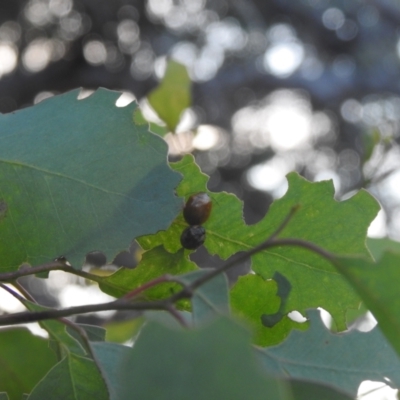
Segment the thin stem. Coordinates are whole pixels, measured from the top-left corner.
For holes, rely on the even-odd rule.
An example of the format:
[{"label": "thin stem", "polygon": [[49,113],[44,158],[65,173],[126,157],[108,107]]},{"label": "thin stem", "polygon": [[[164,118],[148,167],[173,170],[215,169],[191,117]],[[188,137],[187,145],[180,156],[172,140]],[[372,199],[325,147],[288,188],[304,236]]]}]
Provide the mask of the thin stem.
[{"label": "thin stem", "polygon": [[267,241],[271,241],[277,237],[280,234],[290,221],[298,210],[300,209],[301,205],[299,204],[292,206],[292,207],[288,214],[282,222],[278,227],[270,236],[267,240]]},{"label": "thin stem", "polygon": [[19,300],[23,305],[26,299],[16,292],[6,285],[1,283],[0,284],[0,288],[1,288],[6,291],[18,300]]},{"label": "thin stem", "polygon": [[89,355],[95,363],[101,376],[104,381],[104,383],[106,383],[101,366],[101,364],[92,348],[91,344],[86,332],[83,328],[71,321],[65,318],[59,318],[59,321],[74,330],[79,334],[83,341],[85,345],[87,351]]},{"label": "thin stem", "polygon": [[[177,301],[184,298],[190,298],[195,289],[236,264],[265,249],[280,246],[299,246],[310,250],[324,257],[333,262],[336,259],[334,255],[314,244],[300,239],[290,238],[284,238],[282,239],[269,239],[254,248],[230,261],[193,282],[185,287],[179,292],[164,300],[149,302],[137,302],[133,303],[123,298],[113,301],[105,303],[72,307],[58,310],[49,310],[30,312],[22,312],[0,317],[0,326],[5,325],[33,322],[50,319],[55,319],[80,314],[109,310],[164,310],[170,312],[176,317],[178,316],[172,311],[171,306]],[[18,298],[25,300],[21,296],[5,285],[0,283],[0,287],[6,290]]]},{"label": "thin stem", "polygon": [[285,246],[293,246],[302,247],[320,255],[328,260],[328,261],[333,262],[338,258],[332,253],[326,250],[311,242],[306,241],[302,239],[290,238],[283,238],[281,239],[276,239],[272,242],[267,245],[266,248],[270,247]]},{"label": "thin stem", "polygon": [[189,328],[189,326],[187,322],[178,311],[172,303],[168,303],[167,310],[183,327],[188,328]]},{"label": "thin stem", "polygon": [[169,299],[151,302],[140,302],[134,303],[123,300],[117,300],[105,303],[79,306],[56,310],[54,309],[50,310],[27,312],[21,312],[8,315],[0,316],[0,326],[40,321],[44,320],[53,319],[75,315],[101,311],[112,310],[168,310]]},{"label": "thin stem", "polygon": [[39,266],[22,268],[20,270],[11,272],[5,273],[0,274],[0,281],[5,282],[10,282],[24,276],[32,275],[45,272],[49,272],[58,270],[73,274],[98,283],[102,283],[102,278],[96,275],[88,273],[84,271],[76,269],[63,263],[58,261],[47,263]]},{"label": "thin stem", "polygon": [[174,302],[183,298],[189,297],[188,294],[203,284],[209,281],[221,273],[231,268],[237,264],[244,261],[253,255],[269,248],[281,246],[297,246],[305,248],[318,254],[330,261],[335,262],[335,256],[331,253],[312,243],[301,239],[291,238],[285,238],[281,239],[268,239],[264,242],[250,250],[237,256],[237,257],[231,259],[220,267],[213,270],[194,281],[181,291],[170,297],[172,302]]},{"label": "thin stem", "polygon": [[94,359],[94,355],[91,347],[89,339],[85,330],[78,325],[71,321],[66,318],[59,318],[58,321],[59,321],[65,325],[76,331],[81,337],[86,347],[86,349],[90,356]]},{"label": "thin stem", "polygon": [[[276,230],[272,233],[268,239],[252,249],[247,251],[240,254],[228,261],[220,267],[213,270],[209,273],[199,278],[190,285],[189,286],[192,291],[204,283],[210,280],[221,273],[246,260],[255,254],[262,251],[271,246],[272,243],[275,243],[277,235],[282,232],[294,215],[299,209],[300,205],[293,206],[288,214]],[[181,292],[177,292],[176,296],[182,296]]]},{"label": "thin stem", "polygon": [[360,400],[364,397],[370,394],[383,389],[387,387],[389,385],[383,384],[382,386],[376,387],[369,390],[357,396],[356,400]]},{"label": "thin stem", "polygon": [[11,283],[20,293],[22,293],[25,298],[26,299],[33,302],[36,302],[34,298],[32,296],[18,281],[15,281]]},{"label": "thin stem", "polygon": [[[70,328],[75,330],[81,337],[86,347],[89,354],[95,362],[100,366],[91,347],[89,339],[85,330],[76,324],[69,320],[65,318],[58,318],[59,321],[65,325],[69,326]],[[7,291],[16,298],[24,305],[26,299],[34,303],[37,303],[30,294],[26,292],[24,288],[17,282],[14,282],[13,285],[16,285],[18,290],[24,293],[25,299],[16,292],[4,284],[0,283],[0,287]]]},{"label": "thin stem", "polygon": [[144,291],[161,283],[175,281],[182,284],[182,283],[172,276],[168,274],[165,274],[148,282],[137,288],[129,292],[122,297],[124,299],[132,299],[134,298]]},{"label": "thin stem", "polygon": [[[174,305],[177,301],[186,298],[191,298],[195,289],[237,264],[247,259],[253,255],[269,248],[281,246],[299,246],[314,252],[320,255],[330,261],[335,262],[335,255],[310,242],[301,239],[291,238],[287,238],[277,239],[276,237],[285,227],[300,206],[296,206],[291,209],[289,214],[272,235],[265,241],[247,252],[242,253],[228,261],[220,267],[213,270],[194,281],[188,285],[184,285],[183,289],[177,293],[163,300],[148,302],[132,302],[131,299],[147,289],[163,282],[167,282],[175,280],[174,276],[165,275],[149,282],[134,290],[123,297],[117,300],[105,303],[72,307],[58,310],[49,310],[29,312],[22,312],[0,317],[0,326],[5,325],[39,321],[49,319],[56,319],[73,315],[109,310],[162,310],[170,312],[182,325],[187,326],[187,324],[177,310]],[[58,262],[46,264],[38,267],[31,268],[29,273],[23,275],[24,270],[8,274],[7,279],[14,279],[28,274],[35,273],[52,270],[62,270],[73,273],[79,272],[81,277],[83,271],[79,271]],[[0,287],[7,291],[19,299],[25,300],[21,296],[5,285],[0,283]],[[4,279],[5,273],[0,278]]]}]

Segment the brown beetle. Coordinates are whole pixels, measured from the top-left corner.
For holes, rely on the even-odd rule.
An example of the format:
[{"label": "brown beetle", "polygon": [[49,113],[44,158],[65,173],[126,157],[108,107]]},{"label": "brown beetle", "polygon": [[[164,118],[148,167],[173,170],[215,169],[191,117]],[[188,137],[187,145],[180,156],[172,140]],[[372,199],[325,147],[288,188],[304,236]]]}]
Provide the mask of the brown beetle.
[{"label": "brown beetle", "polygon": [[208,219],[211,212],[212,207],[212,203],[211,199],[207,193],[203,192],[199,192],[189,197],[184,207],[183,211],[183,215],[186,222],[190,225],[200,225],[204,223]]}]

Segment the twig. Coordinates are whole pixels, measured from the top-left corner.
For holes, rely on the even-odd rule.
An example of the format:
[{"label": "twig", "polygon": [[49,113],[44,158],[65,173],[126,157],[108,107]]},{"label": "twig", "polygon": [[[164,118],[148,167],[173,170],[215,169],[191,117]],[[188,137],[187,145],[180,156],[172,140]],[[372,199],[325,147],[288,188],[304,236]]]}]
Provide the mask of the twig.
[{"label": "twig", "polygon": [[6,291],[18,300],[19,300],[23,305],[26,299],[16,292],[6,285],[1,283],[0,284],[0,288],[1,288]]},{"label": "twig", "polygon": [[29,300],[33,302],[36,302],[34,298],[32,296],[18,281],[15,281],[11,283],[25,298],[25,299]]},{"label": "twig", "polygon": [[[100,372],[101,372],[100,364],[96,357],[95,353],[94,353],[90,343],[89,339],[85,330],[78,325],[71,321],[65,318],[60,317],[62,318],[58,318],[58,321],[69,327],[74,330],[79,334],[82,339],[87,351],[90,356],[95,362],[98,367]],[[24,294],[25,298],[24,298],[7,286],[1,283],[0,282],[0,287],[7,291],[21,302],[25,306],[25,302],[28,298],[30,302],[36,303],[32,296],[27,292],[16,282],[14,282],[13,285],[18,285],[18,290],[23,289]]]},{"label": "twig", "polygon": [[147,282],[141,286],[129,292],[122,297],[124,299],[132,299],[134,298],[144,291],[159,284],[159,283],[172,282],[176,282],[182,284],[180,285],[184,284],[173,276],[168,274],[166,274]]},{"label": "twig", "polygon": [[[148,289],[153,287],[161,283],[172,282],[180,283],[179,284],[185,288],[186,284],[172,275],[165,274],[148,282],[126,294],[120,299],[131,300],[136,297],[141,293]],[[188,327],[186,320],[180,315],[178,311],[172,303],[169,301],[166,305],[166,310],[184,327]]]},{"label": "twig", "polygon": [[311,242],[306,241],[301,239],[293,238],[284,238],[280,239],[276,239],[268,245],[265,243],[267,245],[265,248],[271,247],[284,246],[293,246],[302,247],[311,251],[318,254],[326,259],[331,262],[335,262],[337,258],[334,254],[326,250]]},{"label": "twig", "polygon": [[89,339],[85,330],[78,325],[71,321],[66,318],[59,318],[58,320],[65,325],[76,331],[79,334],[83,341],[85,345],[86,349],[88,353],[95,362],[99,365],[96,360],[95,355],[91,347]]},{"label": "twig", "polygon": [[318,254],[330,261],[335,262],[335,256],[331,253],[312,243],[301,239],[291,238],[284,238],[282,239],[274,239],[272,240],[268,239],[264,242],[250,250],[246,252],[242,253],[238,256],[230,260],[220,267],[213,270],[194,281],[189,285],[171,297],[173,303],[183,298],[191,297],[188,294],[193,292],[196,288],[209,281],[221,273],[231,268],[238,263],[244,261],[253,255],[269,248],[283,246],[297,246],[305,248]]},{"label": "twig", "polygon": [[84,271],[76,269],[63,263],[58,261],[47,263],[39,266],[22,268],[16,271],[5,273],[0,273],[0,282],[9,282],[14,281],[19,278],[25,276],[32,275],[45,272],[57,271],[58,270],[73,274],[84,278],[90,280],[95,281],[98,283],[102,283],[102,278],[96,275],[88,273]]},{"label": "twig", "polygon": [[[190,284],[186,285],[173,276],[167,275],[157,278],[132,291],[120,299],[105,303],[72,307],[58,310],[53,309],[49,310],[29,312],[22,312],[0,317],[0,325],[6,325],[40,321],[48,319],[58,319],[64,317],[81,314],[109,310],[162,310],[170,312],[183,326],[187,326],[186,322],[178,312],[175,307],[175,303],[179,300],[192,297],[194,290],[203,284],[209,281],[218,275],[255,254],[269,248],[281,246],[299,246],[314,252],[332,262],[336,261],[335,255],[321,248],[313,243],[301,239],[291,238],[287,238],[277,239],[276,236],[284,229],[299,207],[295,206],[291,210],[289,214],[272,235],[265,241],[252,249],[233,258],[220,267],[213,270],[194,281]],[[184,286],[182,290],[163,300],[142,302],[132,302],[131,299],[147,289],[163,282],[169,282],[174,280]],[[73,268],[57,263],[50,263],[35,268],[35,273],[52,270],[64,270],[70,272]],[[5,285],[0,283],[0,287],[6,290],[18,298],[19,297],[24,300],[21,296]],[[16,273],[10,273],[15,278]],[[74,270],[76,272],[83,272]]]},{"label": "twig", "polygon": [[[270,236],[267,240],[250,250],[240,254],[228,261],[220,267],[215,269],[211,271],[207,274],[199,278],[190,284],[186,289],[187,290],[192,291],[201,285],[210,280],[221,273],[226,271],[231,268],[237,264],[246,260],[255,254],[259,252],[264,250],[269,247],[280,246],[276,244],[276,237],[287,225],[294,215],[299,209],[301,205],[296,205],[291,208],[289,213],[278,227]],[[180,295],[179,291],[176,296]],[[303,241],[305,243],[309,243],[304,241]]]},{"label": "twig", "polygon": [[3,316],[0,316],[0,326],[18,324],[23,323],[34,322],[51,319],[57,319],[61,317],[66,317],[74,315],[101,311],[116,310],[164,310],[168,311],[168,299],[164,300],[151,302],[140,302],[134,303],[123,300],[117,300],[105,303],[79,306],[62,309],[56,309],[40,311],[26,312],[21,312]]},{"label": "twig", "polygon": [[183,327],[188,328],[189,326],[187,322],[178,311],[173,304],[169,302],[167,306],[167,310]]},{"label": "twig", "polygon": [[297,205],[292,206],[288,214],[283,221],[278,227],[270,236],[267,240],[267,241],[271,241],[277,237],[280,234],[290,221],[298,210],[302,207],[301,206],[300,204],[295,204]]}]

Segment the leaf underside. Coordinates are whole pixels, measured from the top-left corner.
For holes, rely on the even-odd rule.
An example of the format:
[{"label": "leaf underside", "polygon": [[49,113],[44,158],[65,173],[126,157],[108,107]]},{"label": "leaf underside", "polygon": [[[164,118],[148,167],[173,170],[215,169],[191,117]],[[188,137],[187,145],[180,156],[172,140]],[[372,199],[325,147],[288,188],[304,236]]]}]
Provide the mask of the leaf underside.
[{"label": "leaf underside", "polygon": [[[178,194],[187,198],[194,193],[201,191],[207,191],[213,202],[213,208],[209,220],[204,223],[206,234],[205,246],[209,253],[214,254],[226,259],[238,252],[248,250],[267,239],[279,226],[294,206],[300,207],[279,237],[296,238],[309,241],[335,254],[359,254],[370,259],[370,254],[365,244],[366,233],[369,225],[379,210],[379,206],[376,200],[363,189],[348,200],[339,202],[334,199],[334,189],[332,181],[311,183],[295,173],[290,173],[287,177],[289,185],[288,191],[283,197],[272,204],[266,216],[259,223],[249,226],[244,223],[242,203],[232,194],[208,192],[206,187],[208,178],[200,172],[192,157],[188,156],[172,166],[176,170],[183,174],[184,178],[176,190]],[[304,248],[289,246],[271,248],[251,257],[253,271],[262,276],[264,280],[273,279],[274,274],[278,272],[290,282],[292,288],[285,302],[284,313],[295,310],[304,314],[308,308],[322,307],[331,313],[339,330],[346,329],[346,310],[358,308],[360,299],[358,295],[330,262]],[[179,238],[182,231],[187,225],[180,214],[166,231],[162,231],[157,234],[138,238],[140,245],[146,250],[162,244],[168,252],[174,253],[180,250]]]}]

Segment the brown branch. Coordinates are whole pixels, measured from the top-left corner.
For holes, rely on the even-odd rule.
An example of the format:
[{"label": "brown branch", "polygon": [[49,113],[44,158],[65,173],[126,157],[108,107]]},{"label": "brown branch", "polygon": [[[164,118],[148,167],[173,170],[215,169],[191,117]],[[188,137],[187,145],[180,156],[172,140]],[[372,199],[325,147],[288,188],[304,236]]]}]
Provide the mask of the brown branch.
[{"label": "brown branch", "polygon": [[44,320],[53,319],[75,315],[101,311],[116,310],[164,310],[168,311],[168,300],[164,300],[151,302],[140,302],[134,303],[123,300],[117,300],[105,303],[103,303],[71,307],[63,309],[56,309],[40,311],[26,312],[22,312],[6,315],[0,317],[0,326],[9,325],[32,322],[36,322]]},{"label": "brown branch", "polygon": [[173,303],[169,302],[167,304],[167,310],[183,327],[188,328],[189,326],[187,322],[175,307]]},{"label": "brown branch", "polygon": [[178,280],[173,276],[168,274],[166,274],[152,280],[133,290],[129,292],[122,297],[124,299],[132,299],[138,296],[138,295],[144,291],[161,283],[170,282],[176,282],[181,284],[182,286],[182,282]]}]

